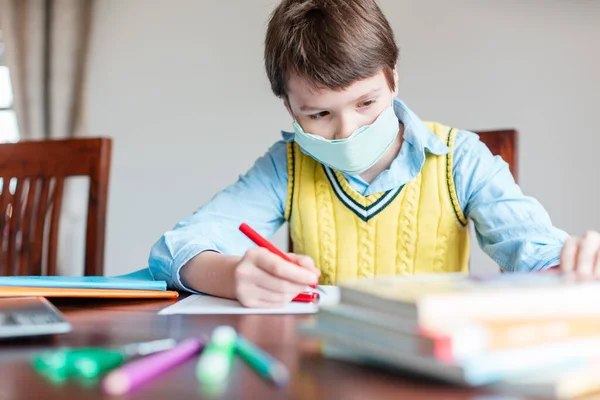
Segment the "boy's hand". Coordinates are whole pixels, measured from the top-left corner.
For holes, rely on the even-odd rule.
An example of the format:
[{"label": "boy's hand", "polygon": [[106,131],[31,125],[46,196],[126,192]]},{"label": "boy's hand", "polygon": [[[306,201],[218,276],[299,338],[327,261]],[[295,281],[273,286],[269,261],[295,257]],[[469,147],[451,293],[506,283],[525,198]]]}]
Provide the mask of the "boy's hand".
[{"label": "boy's hand", "polygon": [[580,237],[570,237],[564,244],[561,254],[560,268],[561,272],[566,272],[575,271],[580,274],[595,275],[600,276],[600,233],[593,231],[589,231]]},{"label": "boy's hand", "polygon": [[290,302],[293,298],[306,289],[308,285],[317,283],[320,272],[315,266],[313,260],[309,257],[288,253],[289,257],[300,265],[290,263],[278,256],[263,248],[253,248],[248,250],[237,266],[235,272],[235,285],[236,297],[243,306],[258,308],[270,308],[281,307]]}]

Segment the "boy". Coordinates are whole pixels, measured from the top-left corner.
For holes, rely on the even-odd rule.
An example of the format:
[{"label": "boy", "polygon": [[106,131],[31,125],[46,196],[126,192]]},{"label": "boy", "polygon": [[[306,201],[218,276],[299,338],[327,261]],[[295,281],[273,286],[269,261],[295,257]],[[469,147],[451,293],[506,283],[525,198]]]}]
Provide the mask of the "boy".
[{"label": "boy", "polygon": [[[596,271],[600,235],[592,232],[578,240],[553,227],[540,203],[523,195],[502,159],[493,156],[475,134],[420,120],[397,96],[397,70],[398,50],[391,27],[374,0],[284,0],[275,10],[270,19],[265,42],[265,66],[274,94],[281,98],[293,121],[294,134],[284,133],[284,139],[274,144],[246,174],[164,235],[151,250],[149,266],[155,278],[167,280],[171,287],[237,299],[247,307],[277,307],[290,300],[311,283],[336,284],[340,279],[388,274],[468,271],[468,247],[467,218],[474,221],[480,247],[506,271],[541,271],[560,265],[563,270]],[[291,264],[263,249],[254,247],[237,229],[244,221],[268,238],[287,220],[289,224],[296,254],[290,256],[303,267]]]}]

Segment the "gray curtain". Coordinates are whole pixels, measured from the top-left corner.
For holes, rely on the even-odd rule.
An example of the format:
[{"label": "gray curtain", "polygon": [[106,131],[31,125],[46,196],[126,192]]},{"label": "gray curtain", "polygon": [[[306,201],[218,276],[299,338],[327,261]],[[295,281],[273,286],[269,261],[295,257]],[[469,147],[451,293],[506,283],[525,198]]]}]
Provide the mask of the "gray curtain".
[{"label": "gray curtain", "polygon": [[[85,132],[84,115],[84,93],[86,62],[89,52],[94,0],[0,0],[0,30],[2,30],[5,49],[5,61],[10,70],[14,96],[14,106],[18,119],[20,135],[23,140],[34,140],[64,138],[83,136]],[[59,273],[71,275],[83,270],[83,264],[87,185],[84,181],[70,180],[65,183],[63,206],[61,215],[58,260]]]}]

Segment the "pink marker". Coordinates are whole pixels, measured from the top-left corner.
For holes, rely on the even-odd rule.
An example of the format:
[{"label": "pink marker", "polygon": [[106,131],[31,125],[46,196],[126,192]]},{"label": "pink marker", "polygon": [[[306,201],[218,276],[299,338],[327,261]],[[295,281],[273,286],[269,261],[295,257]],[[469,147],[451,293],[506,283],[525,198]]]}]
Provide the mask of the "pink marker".
[{"label": "pink marker", "polygon": [[105,377],[102,383],[102,387],[107,394],[116,395],[122,395],[127,393],[155,377],[161,373],[183,362],[199,352],[204,345],[204,342],[195,338],[190,338],[182,342],[174,348],[139,359],[113,371]]}]

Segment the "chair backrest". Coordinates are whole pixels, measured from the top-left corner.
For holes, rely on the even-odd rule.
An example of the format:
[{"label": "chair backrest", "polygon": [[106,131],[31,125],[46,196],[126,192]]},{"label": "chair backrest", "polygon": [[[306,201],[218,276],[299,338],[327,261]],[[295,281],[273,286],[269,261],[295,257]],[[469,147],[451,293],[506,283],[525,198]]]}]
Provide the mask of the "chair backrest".
[{"label": "chair backrest", "polygon": [[0,206],[0,275],[57,275],[58,228],[63,196],[65,177],[89,176],[89,190],[84,275],[103,275],[105,236],[105,226],[109,181],[112,141],[108,138],[79,138],[77,139],[30,141],[0,145],[0,173],[1,183]]},{"label": "chair backrest", "polygon": [[[509,168],[516,182],[517,181],[518,173],[518,134],[517,130],[511,129],[506,130],[486,131],[480,131],[476,132],[479,136],[481,141],[488,147],[493,155],[501,156],[504,161],[509,165]],[[293,244],[288,229],[288,251],[293,251]]]},{"label": "chair backrest", "polygon": [[492,154],[501,156],[504,161],[509,165],[509,168],[515,180],[518,181],[518,132],[513,129],[509,130],[485,131],[476,132],[480,137],[481,141],[487,145]]}]

